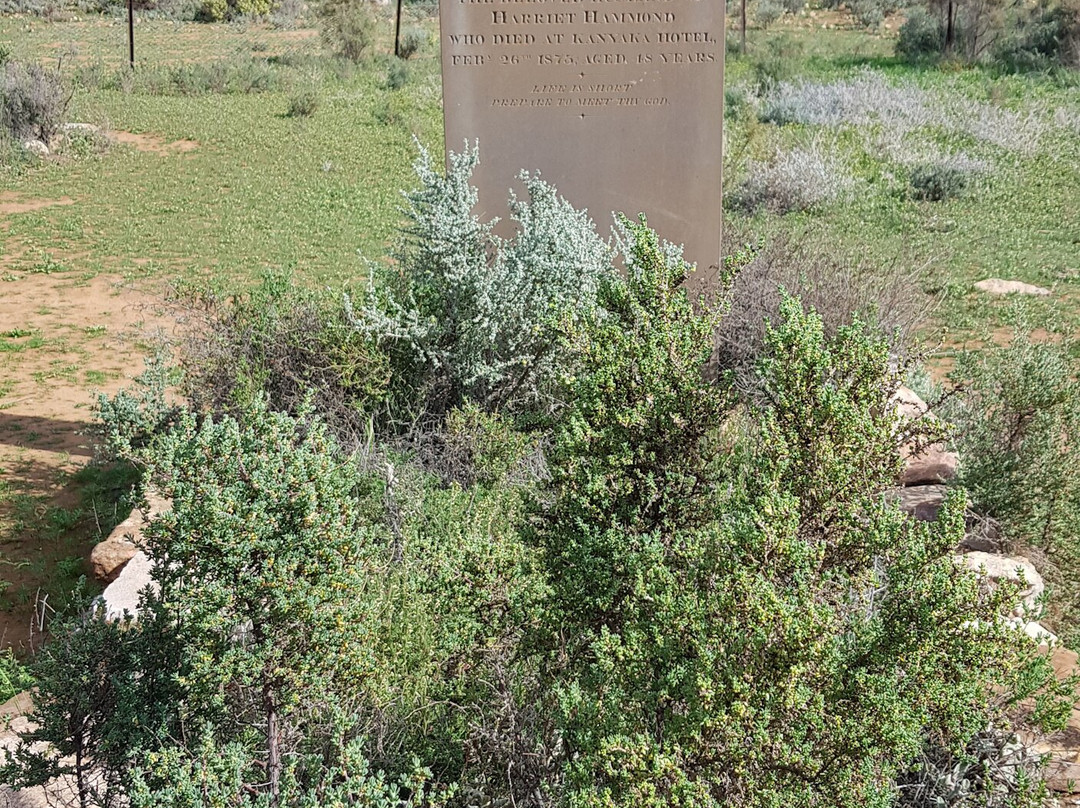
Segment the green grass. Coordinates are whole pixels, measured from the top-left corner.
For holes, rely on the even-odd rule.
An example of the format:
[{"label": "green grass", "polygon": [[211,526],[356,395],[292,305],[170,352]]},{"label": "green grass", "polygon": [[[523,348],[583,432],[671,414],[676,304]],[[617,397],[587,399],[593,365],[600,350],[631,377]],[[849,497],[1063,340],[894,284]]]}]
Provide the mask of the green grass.
[{"label": "green grass", "polygon": [[[25,272],[55,272],[62,268],[144,275],[179,272],[224,281],[243,281],[267,267],[291,267],[314,282],[341,283],[364,276],[364,265],[357,252],[379,258],[399,223],[399,190],[412,184],[413,135],[435,150],[442,149],[437,64],[433,58],[413,60],[413,81],[397,92],[384,89],[385,63],[377,60],[365,69],[347,70],[315,52],[273,69],[280,74],[280,90],[247,95],[150,95],[113,89],[77,89],[68,118],[106,124],[115,130],[150,135],[163,154],[121,145],[88,159],[49,163],[8,176],[8,187],[21,197],[47,200],[74,199],[76,203],[8,216],[6,239],[24,249],[11,268]],[[177,57],[221,58],[235,52],[237,36],[228,37],[222,26],[176,25],[154,24],[146,30],[171,35],[187,50],[172,48]],[[49,34],[17,37],[16,57],[45,59],[50,45],[74,37],[103,35],[100,26],[62,22],[50,27]],[[321,101],[317,114],[303,119],[287,117],[291,84],[308,76],[312,64],[320,65]],[[408,126],[380,121],[389,96],[409,108]],[[170,150],[167,145],[181,139],[199,144],[189,151]],[[98,52],[102,46],[95,40],[82,43],[82,51]],[[0,40],[13,21],[0,17]]]},{"label": "green grass", "polygon": [[[767,160],[778,151],[819,138],[846,162],[860,184],[852,198],[816,211],[783,216],[761,213],[750,216],[729,209],[726,220],[740,231],[787,232],[835,254],[881,266],[895,260],[929,268],[924,290],[942,298],[935,328],[927,331],[932,341],[945,331],[948,343],[969,342],[1006,323],[1011,300],[987,297],[971,288],[976,281],[990,277],[1019,280],[1053,289],[1053,297],[1031,301],[1042,323],[1075,333],[1080,329],[1080,311],[1072,304],[1080,289],[1080,137],[1077,132],[1048,122],[1037,154],[1025,156],[967,137],[929,129],[918,133],[920,141],[945,151],[962,151],[991,165],[987,177],[963,197],[939,202],[918,201],[898,187],[895,167],[866,145],[870,127],[758,124],[753,107],[731,110],[725,184],[728,193],[743,179],[749,159]],[[1058,109],[1080,116],[1080,77],[1070,74],[1010,76],[982,67],[949,72],[907,66],[888,56],[867,56],[881,40],[852,32],[796,32],[771,33],[762,39],[749,59],[728,59],[728,88],[754,86],[764,72],[781,80],[831,82],[870,67],[894,81],[904,81],[948,97],[963,97],[995,107],[1038,115],[1047,123]],[[813,43],[829,41],[835,48],[826,54]],[[776,43],[794,43],[778,57]],[[857,47],[858,36],[866,36],[865,44]]]}]

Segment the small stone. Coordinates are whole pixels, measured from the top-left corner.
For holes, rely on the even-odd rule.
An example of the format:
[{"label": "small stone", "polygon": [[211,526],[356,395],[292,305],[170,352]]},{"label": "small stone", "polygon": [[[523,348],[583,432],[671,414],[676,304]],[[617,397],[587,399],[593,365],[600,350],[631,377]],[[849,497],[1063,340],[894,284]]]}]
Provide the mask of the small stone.
[{"label": "small stone", "polygon": [[1046,296],[1050,295],[1050,290],[1023,282],[991,278],[976,283],[975,288],[981,291],[997,295],[1018,294],[1025,295]]},{"label": "small stone", "polygon": [[115,539],[111,536],[104,541],[97,544],[91,553],[90,560],[91,572],[96,579],[104,583],[111,583],[120,573],[123,568],[139,550],[135,543],[123,536]]},{"label": "small stone", "polygon": [[901,510],[918,520],[928,522],[935,521],[945,500],[948,489],[945,485],[933,484],[893,489],[893,495],[898,502]]},{"label": "small stone", "polygon": [[48,157],[50,153],[48,146],[43,141],[36,139],[30,139],[23,142],[23,147],[25,150],[42,158]]},{"label": "small stone", "polygon": [[959,466],[959,456],[956,452],[948,451],[940,444],[934,444],[924,448],[914,455],[910,446],[905,446],[901,451],[905,464],[901,477],[901,484],[907,486],[947,482],[957,477]]}]

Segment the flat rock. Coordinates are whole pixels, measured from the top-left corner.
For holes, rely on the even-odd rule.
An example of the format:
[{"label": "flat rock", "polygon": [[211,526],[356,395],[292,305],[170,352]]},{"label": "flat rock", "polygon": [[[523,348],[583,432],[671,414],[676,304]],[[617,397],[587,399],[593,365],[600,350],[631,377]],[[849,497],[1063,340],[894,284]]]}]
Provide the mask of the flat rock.
[{"label": "flat rock", "polygon": [[897,499],[901,510],[919,520],[928,522],[935,521],[945,500],[948,489],[944,484],[933,484],[893,489],[893,494]]},{"label": "flat rock", "polygon": [[156,588],[156,583],[151,580],[152,563],[145,553],[138,551],[124,567],[116,579],[104,591],[96,601],[104,610],[106,620],[122,620],[126,616],[137,619],[139,612],[139,596],[143,589],[149,586]]},{"label": "flat rock", "polygon": [[1019,617],[1038,613],[1037,601],[1044,591],[1044,582],[1032,563],[1028,559],[1018,556],[1007,556],[975,551],[958,556],[957,560],[987,580],[993,586],[1002,581],[1020,582],[1022,573],[1024,582],[1019,593],[1020,600],[1012,613]]},{"label": "flat rock", "polygon": [[995,278],[990,278],[975,283],[975,288],[986,293],[998,295],[1017,294],[1024,295],[1049,296],[1051,291],[1045,288],[1022,282]]},{"label": "flat rock", "polygon": [[90,557],[91,571],[95,578],[104,583],[110,583],[116,580],[124,567],[135,555],[141,547],[143,530],[157,515],[171,508],[171,501],[152,491],[146,494],[146,508],[137,507],[133,509],[125,520],[116,526],[105,540],[94,547]]},{"label": "flat rock", "polygon": [[23,148],[29,152],[43,158],[49,156],[50,151],[47,145],[43,141],[36,139],[30,139],[23,142]]},{"label": "flat rock", "polygon": [[948,451],[940,444],[933,444],[914,454],[912,447],[904,447],[901,452],[905,465],[901,477],[901,484],[906,486],[939,483],[944,483],[952,480],[957,476],[960,459],[956,452]]}]

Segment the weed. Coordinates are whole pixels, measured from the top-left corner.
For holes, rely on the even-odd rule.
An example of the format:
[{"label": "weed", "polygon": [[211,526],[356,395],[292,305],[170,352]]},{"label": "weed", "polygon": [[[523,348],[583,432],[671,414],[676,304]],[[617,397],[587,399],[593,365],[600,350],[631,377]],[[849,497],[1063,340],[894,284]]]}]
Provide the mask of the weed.
[{"label": "weed", "polygon": [[43,274],[47,275],[66,271],[66,267],[46,252],[42,251],[38,261],[27,271],[31,274]]},{"label": "weed", "polygon": [[968,98],[961,93],[936,94],[908,82],[892,84],[881,74],[867,70],[852,78],[829,83],[805,81],[794,83],[782,82],[762,97],[760,117],[763,121],[785,124],[794,123],[823,126],[879,126],[900,137],[921,129],[934,128],[953,135],[966,135],[1009,151],[1025,155],[1034,154],[1047,127],[1037,111],[1015,112]]},{"label": "weed", "polygon": [[817,141],[809,146],[779,153],[771,163],[751,161],[747,177],[731,197],[732,203],[738,208],[751,212],[762,208],[774,213],[783,214],[798,211],[807,211],[838,200],[850,191],[854,185],[854,179],[843,163]]},{"label": "weed", "polygon": [[396,58],[390,61],[387,71],[385,86],[389,91],[397,90],[403,87],[408,83],[410,75],[407,65],[404,61]]},{"label": "weed", "polygon": [[289,117],[310,117],[318,109],[320,98],[317,88],[308,87],[297,91],[292,94],[289,99],[289,105],[286,115]]},{"label": "weed", "polygon": [[946,159],[917,165],[913,167],[909,179],[912,195],[917,199],[932,201],[941,201],[962,196],[968,189],[975,178],[987,172],[988,166],[984,161],[972,160],[963,155],[957,155]]},{"label": "weed", "polygon": [[402,31],[398,43],[397,55],[402,59],[407,60],[418,53],[426,47],[430,40],[430,35],[426,29],[418,26],[411,26]]},{"label": "weed", "polygon": [[63,119],[70,97],[59,72],[36,64],[23,64],[10,61],[0,66],[0,128],[16,138],[35,138],[48,143],[58,131]]}]

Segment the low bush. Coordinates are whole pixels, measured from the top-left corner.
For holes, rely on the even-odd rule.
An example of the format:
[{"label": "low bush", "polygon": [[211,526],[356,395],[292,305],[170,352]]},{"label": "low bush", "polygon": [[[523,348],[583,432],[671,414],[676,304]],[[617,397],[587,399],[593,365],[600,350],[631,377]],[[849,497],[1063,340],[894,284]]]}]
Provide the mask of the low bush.
[{"label": "low bush", "polygon": [[491,222],[481,221],[474,213],[477,195],[469,180],[479,155],[475,149],[450,156],[448,172],[443,177],[425,150],[415,165],[422,187],[407,195],[408,226],[394,254],[396,265],[373,265],[368,297],[353,302],[356,328],[390,357],[392,401],[398,418],[410,421],[425,414],[442,415],[468,400],[487,410],[546,407],[561,360],[553,314],[571,305],[584,313],[591,305],[601,279],[614,272],[611,248],[597,235],[593,223],[538,177],[523,175],[527,198],[510,198],[510,213],[518,232],[508,241],[494,236]]},{"label": "low bush", "polygon": [[989,168],[985,161],[974,160],[963,155],[954,155],[938,161],[916,164],[910,169],[909,184],[912,196],[917,199],[931,201],[941,201],[961,197],[966,193],[976,179],[987,172]]},{"label": "low bush", "polygon": [[169,65],[143,65],[136,72],[126,67],[110,71],[101,62],[93,62],[78,66],[75,71],[76,82],[81,86],[94,89],[118,90],[125,93],[172,96],[196,96],[216,94],[229,94],[244,95],[275,91],[282,85],[282,72],[265,59],[254,58],[246,55],[200,63]]},{"label": "low bush", "polygon": [[[923,292],[926,270],[900,258],[884,267],[863,263],[844,263],[822,249],[809,247],[788,236],[777,236],[759,248],[734,281],[729,309],[716,331],[719,367],[734,372],[743,390],[757,390],[756,367],[765,350],[766,324],[779,322],[784,291],[800,298],[821,317],[825,335],[832,339],[841,329],[857,320],[873,325],[888,343],[893,355],[906,358],[915,350],[916,335],[929,316],[936,302]],[[724,230],[725,251],[732,252],[748,237],[731,225]]]},{"label": "low bush", "polygon": [[348,323],[339,298],[309,292],[293,284],[290,274],[270,273],[252,290],[228,298],[183,286],[176,290],[175,303],[189,324],[183,341],[178,346],[178,362],[183,371],[182,389],[196,411],[215,414],[242,412],[262,396],[274,410],[297,414],[308,401],[317,408],[341,444],[353,449],[366,444],[372,413],[384,405],[391,376],[387,358]]},{"label": "low bush", "polygon": [[389,63],[387,70],[385,85],[391,91],[400,89],[408,83],[410,78],[410,73],[407,64],[401,59],[394,58]]},{"label": "low bush", "polygon": [[1080,67],[1080,4],[1074,0],[1040,0],[1040,2],[1019,8],[1013,17],[1011,29],[996,43],[993,54],[993,62],[1013,71],[1027,71],[1046,70],[1057,66]]},{"label": "low bush", "polygon": [[270,14],[272,6],[272,0],[201,0],[201,4],[198,9],[197,18],[207,22],[219,22],[227,20],[240,20],[253,17],[258,18],[265,17]]},{"label": "low bush", "polygon": [[753,9],[753,18],[756,24],[763,28],[769,27],[783,16],[786,10],[784,4],[778,0],[756,0]]},{"label": "low bush", "polygon": [[1034,341],[1026,325],[1027,315],[1022,314],[1008,345],[961,354],[949,378],[959,391],[949,399],[943,412],[956,426],[956,442],[962,457],[961,481],[971,495],[976,510],[999,521],[1010,549],[1030,551],[1054,589],[1049,605],[1050,624],[1070,646],[1080,638],[1080,541],[1080,477],[1074,472],[1080,462],[1080,384],[1077,380],[1074,348],[1067,341]]},{"label": "low bush", "polygon": [[48,144],[57,133],[62,123],[71,95],[59,71],[37,65],[9,61],[0,66],[0,127],[16,139],[38,139]]},{"label": "low bush", "polygon": [[315,113],[318,108],[320,100],[320,95],[317,88],[308,87],[297,90],[292,93],[289,98],[289,105],[286,114],[289,117],[309,117]]},{"label": "low bush", "polygon": [[942,132],[992,144],[1006,151],[1029,156],[1035,153],[1047,128],[1045,117],[1037,108],[1013,110],[967,97],[961,92],[942,94],[925,89],[910,81],[894,83],[881,73],[867,69],[854,77],[828,83],[809,81],[790,82],[784,81],[762,90],[759,116],[762,121],[783,125],[792,123],[831,127],[876,126],[895,141],[919,130]]},{"label": "low bush", "polygon": [[329,48],[349,61],[359,62],[371,55],[377,40],[379,23],[379,17],[375,5],[367,0],[323,0],[317,9],[323,40]]},{"label": "low bush", "polygon": [[838,200],[851,190],[855,180],[840,160],[816,142],[806,147],[799,147],[779,154],[769,163],[754,161],[749,163],[746,177],[730,196],[731,204],[749,213],[762,209],[779,214],[807,211]]},{"label": "low bush", "polygon": [[895,778],[913,763],[929,733],[960,750],[985,727],[995,694],[1025,692],[1026,672],[1037,668],[1044,683],[1050,667],[1000,619],[1016,592],[982,598],[976,578],[953,563],[951,550],[964,533],[962,497],[953,496],[934,524],[917,523],[882,503],[881,492],[901,469],[889,399],[898,381],[887,345],[856,323],[826,340],[818,316],[785,299],[760,368],[767,395],[739,431],[732,422],[736,400],[727,389],[704,382],[703,369],[711,353],[712,318],[696,316],[680,284],[687,270],[660,253],[654,238],[638,230],[627,277],[604,282],[596,313],[564,329],[572,347],[566,404],[553,429],[549,502],[535,531],[552,591],[540,633],[550,654],[547,671],[566,748],[564,803],[572,806],[777,805],[885,806],[895,798]]},{"label": "low bush", "polygon": [[430,35],[426,29],[416,26],[411,26],[404,29],[401,33],[398,44],[397,55],[401,58],[407,60],[421,51],[427,46],[430,40]]},{"label": "low bush", "polygon": [[905,22],[900,26],[896,49],[897,55],[911,62],[920,62],[939,58],[944,50],[945,32],[939,20],[923,9],[918,7],[910,9]]}]

